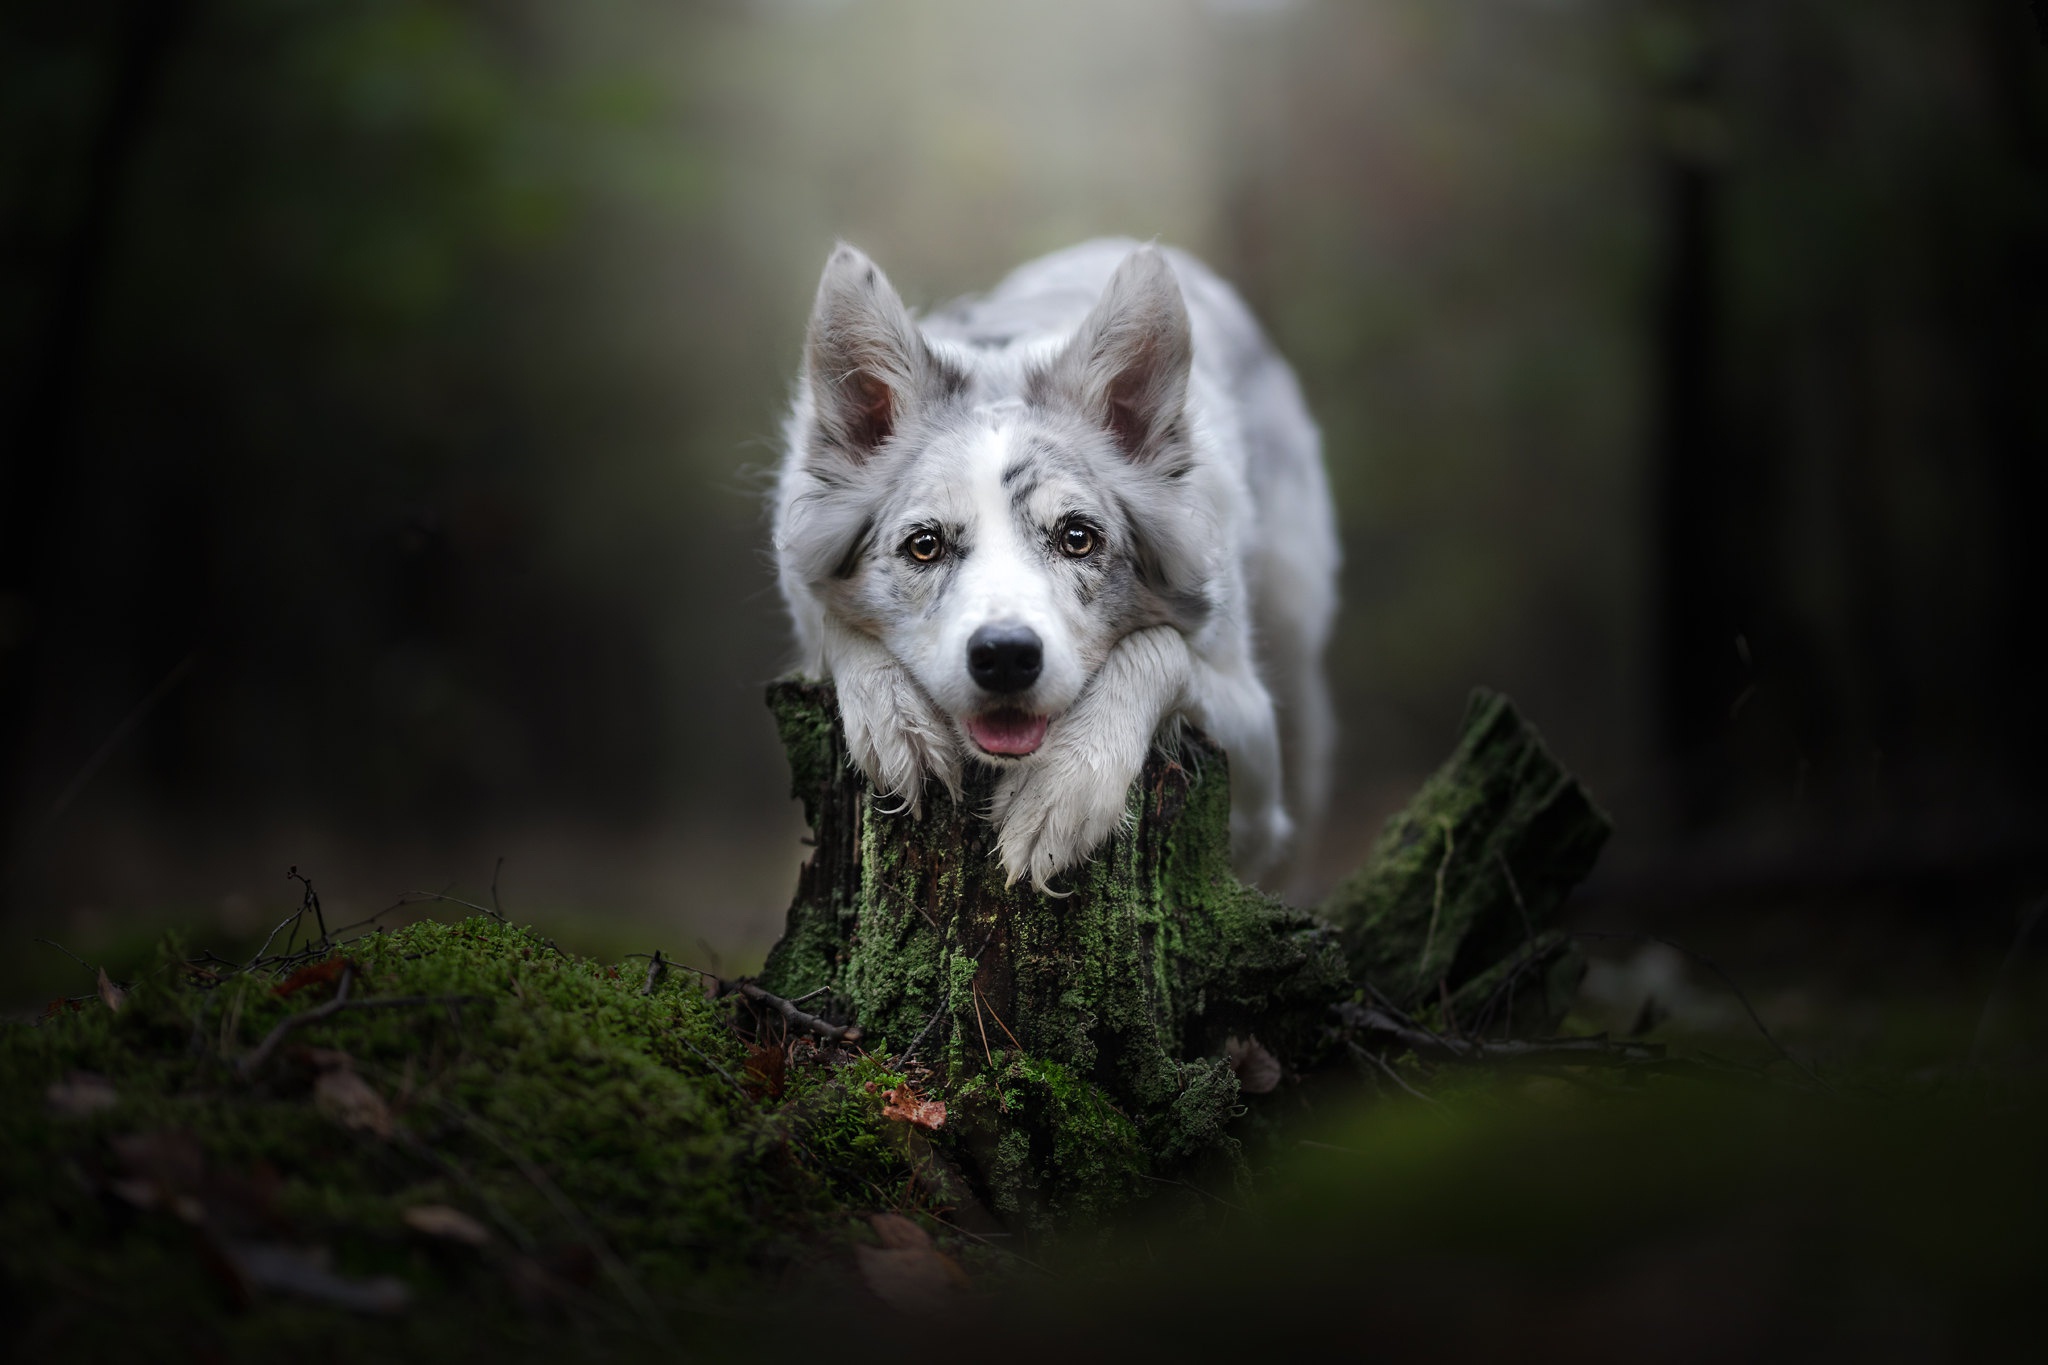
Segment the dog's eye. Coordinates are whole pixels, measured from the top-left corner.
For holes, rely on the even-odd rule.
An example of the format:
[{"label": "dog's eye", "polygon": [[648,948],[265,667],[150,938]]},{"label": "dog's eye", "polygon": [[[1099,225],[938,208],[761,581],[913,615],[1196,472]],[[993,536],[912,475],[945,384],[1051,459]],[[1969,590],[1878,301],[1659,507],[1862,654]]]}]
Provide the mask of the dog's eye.
[{"label": "dog's eye", "polygon": [[1060,549],[1069,557],[1079,559],[1091,555],[1097,547],[1096,533],[1084,523],[1072,522],[1065,527],[1060,536]]},{"label": "dog's eye", "polygon": [[935,561],[943,551],[944,543],[938,532],[929,529],[921,529],[910,536],[902,546],[902,552],[919,563],[930,563]]}]

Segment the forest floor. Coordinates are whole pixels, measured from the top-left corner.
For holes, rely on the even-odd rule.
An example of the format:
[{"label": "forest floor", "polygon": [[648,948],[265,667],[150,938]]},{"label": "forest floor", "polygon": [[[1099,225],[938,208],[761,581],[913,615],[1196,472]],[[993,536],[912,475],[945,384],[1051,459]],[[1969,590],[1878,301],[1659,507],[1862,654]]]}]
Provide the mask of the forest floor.
[{"label": "forest floor", "polygon": [[[1295,1079],[1245,1099],[1241,1164],[1208,1180],[1166,1184],[1118,1217],[1024,1242],[932,1173],[946,1149],[944,1078],[809,1032],[685,967],[566,954],[535,931],[441,904],[450,916],[358,931],[339,946],[267,945],[257,967],[175,942],[103,979],[81,962],[79,991],[0,1035],[0,1239],[5,1321],[32,1359],[452,1359],[735,1351],[861,1358],[955,1342],[979,1359],[1042,1358],[1046,1351],[1265,1355],[1288,1341],[1338,1341],[1384,1353],[1710,1359],[1850,1348],[1873,1360],[1988,1354],[2028,1327],[2048,1240],[2039,976],[2022,953],[1980,993],[1800,998],[1790,986],[1745,997],[1711,963],[1652,938],[1617,940],[1598,953],[1568,1031],[1607,1026],[1711,1063],[1694,1071],[1431,1066],[1416,1058]],[[1836,1024],[1854,1044],[1817,1048]]]}]

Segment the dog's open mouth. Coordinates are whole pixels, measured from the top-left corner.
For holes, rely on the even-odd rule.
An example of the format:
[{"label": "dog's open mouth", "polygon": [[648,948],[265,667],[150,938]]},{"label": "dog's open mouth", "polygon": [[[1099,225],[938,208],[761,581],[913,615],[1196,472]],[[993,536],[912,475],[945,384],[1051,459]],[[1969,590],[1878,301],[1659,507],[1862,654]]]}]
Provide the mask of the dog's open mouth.
[{"label": "dog's open mouth", "polygon": [[1050,718],[1044,715],[1033,715],[1016,708],[1005,708],[970,717],[967,722],[968,734],[981,749],[992,755],[1011,756],[1028,755],[1041,746]]}]

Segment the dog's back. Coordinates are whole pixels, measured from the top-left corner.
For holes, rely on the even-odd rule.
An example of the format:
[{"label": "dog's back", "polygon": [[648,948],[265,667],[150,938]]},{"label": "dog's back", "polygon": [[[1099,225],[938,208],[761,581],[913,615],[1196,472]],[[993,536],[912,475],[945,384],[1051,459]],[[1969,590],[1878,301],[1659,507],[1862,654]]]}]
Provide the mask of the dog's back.
[{"label": "dog's back", "polygon": [[[1214,448],[1223,459],[1237,459],[1254,506],[1252,532],[1240,548],[1261,675],[1279,710],[1287,803],[1296,823],[1296,858],[1310,842],[1326,801],[1335,723],[1321,664],[1336,608],[1336,580],[1341,552],[1316,429],[1295,378],[1236,292],[1198,259],[1179,249],[1161,248],[1182,288],[1194,337],[1194,377],[1189,405],[1217,436]],[[1141,244],[1131,239],[1103,237],[1020,265],[988,294],[959,300],[924,318],[922,328],[933,339],[975,349],[1050,350],[1071,336],[1101,296],[1112,274]]]}]

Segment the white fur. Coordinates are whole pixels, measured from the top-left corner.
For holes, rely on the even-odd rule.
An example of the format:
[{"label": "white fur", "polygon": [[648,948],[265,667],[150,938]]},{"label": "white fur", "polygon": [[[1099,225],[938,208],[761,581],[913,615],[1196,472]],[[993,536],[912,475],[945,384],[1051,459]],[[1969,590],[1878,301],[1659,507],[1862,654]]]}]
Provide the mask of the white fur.
[{"label": "white fur", "polygon": [[[1234,861],[1247,877],[1263,873],[1321,813],[1333,724],[1319,664],[1335,607],[1336,534],[1316,433],[1291,374],[1229,288],[1188,255],[1100,240],[1024,265],[990,294],[915,323],[865,256],[840,246],[822,277],[778,487],[774,544],[806,671],[835,680],[852,758],[881,792],[916,813],[929,777],[958,798],[967,762],[1000,770],[991,810],[1007,875],[1044,888],[1118,831],[1128,790],[1161,728],[1184,718],[1204,729],[1231,757]],[[991,622],[1030,629],[1043,644],[1042,672],[1015,698],[987,693],[967,670],[968,639]],[[969,719],[1009,703],[1051,719],[1041,748],[1026,757],[991,757],[968,738]],[[1096,554],[1070,562],[1057,549],[1061,528],[1076,518],[1101,532]],[[903,550],[920,527],[942,531],[946,555],[928,566]]]}]

